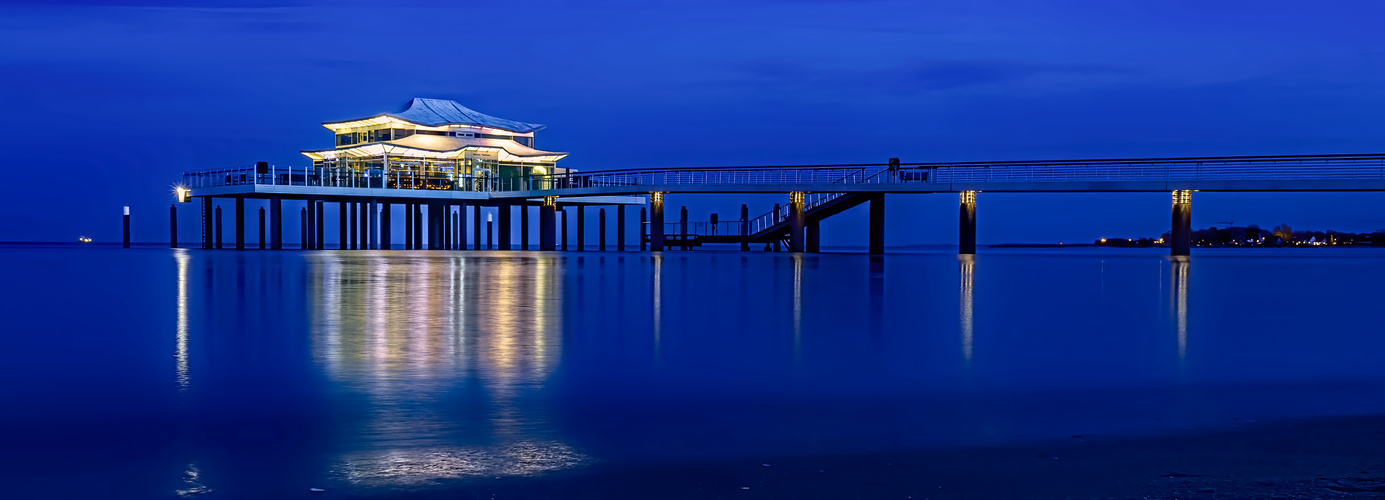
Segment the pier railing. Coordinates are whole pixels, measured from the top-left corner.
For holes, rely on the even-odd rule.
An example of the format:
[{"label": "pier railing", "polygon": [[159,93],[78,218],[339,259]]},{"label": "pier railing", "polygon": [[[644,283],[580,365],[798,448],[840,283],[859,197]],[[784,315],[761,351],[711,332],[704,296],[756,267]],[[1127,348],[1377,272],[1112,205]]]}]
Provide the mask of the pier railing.
[{"label": "pier railing", "polygon": [[[872,184],[923,183],[934,184],[1012,182],[1197,181],[1259,180],[1286,181],[1343,180],[1385,180],[1385,154],[1355,155],[1267,156],[978,162],[904,163],[895,168],[885,164],[859,164],[674,168],[610,170],[515,177],[456,175],[449,173],[422,175],[414,171],[270,166],[268,170],[246,167],[185,172],[184,185],[192,188],[246,184],[503,192],[512,191],[545,191],[594,187],[671,186],[707,187],[707,191],[717,191],[717,186],[750,185],[777,187],[834,184]],[[772,213],[755,219],[773,220]]]}]

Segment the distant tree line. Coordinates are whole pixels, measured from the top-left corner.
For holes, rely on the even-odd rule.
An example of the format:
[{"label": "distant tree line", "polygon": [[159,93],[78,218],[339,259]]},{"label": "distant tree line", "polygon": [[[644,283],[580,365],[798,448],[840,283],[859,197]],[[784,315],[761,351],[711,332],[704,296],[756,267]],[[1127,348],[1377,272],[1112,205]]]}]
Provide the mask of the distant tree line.
[{"label": "distant tree line", "polygon": [[[1193,231],[1191,239],[1193,245],[1201,247],[1274,247],[1297,246],[1345,246],[1376,245],[1385,246],[1385,228],[1369,233],[1353,233],[1330,230],[1324,231],[1296,231],[1286,224],[1281,224],[1267,230],[1253,224],[1246,226],[1211,227]],[[1099,246],[1136,247],[1167,246],[1172,234],[1166,232],[1158,238],[1121,239],[1115,238],[1101,238],[1094,243]]]}]

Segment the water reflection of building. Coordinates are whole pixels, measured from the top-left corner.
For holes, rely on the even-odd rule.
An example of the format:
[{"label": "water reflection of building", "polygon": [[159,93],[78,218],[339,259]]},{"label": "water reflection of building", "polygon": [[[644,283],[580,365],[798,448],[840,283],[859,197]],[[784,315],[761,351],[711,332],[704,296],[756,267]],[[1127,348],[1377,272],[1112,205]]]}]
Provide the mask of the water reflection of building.
[{"label": "water reflection of building", "polygon": [[442,257],[404,260],[324,254],[314,256],[311,291],[313,353],[329,378],[346,389],[346,394],[367,416],[352,433],[363,441],[349,446],[337,470],[343,479],[362,486],[414,485],[481,475],[531,474],[574,465],[583,459],[571,448],[535,433],[548,422],[544,410],[530,396],[542,389],[557,366],[561,350],[561,288],[554,258],[476,258]]},{"label": "water reflection of building", "polygon": [[973,310],[973,288],[975,256],[967,254],[959,255],[960,294],[959,299],[959,326],[963,353],[965,361],[970,361],[973,353],[974,317]]}]

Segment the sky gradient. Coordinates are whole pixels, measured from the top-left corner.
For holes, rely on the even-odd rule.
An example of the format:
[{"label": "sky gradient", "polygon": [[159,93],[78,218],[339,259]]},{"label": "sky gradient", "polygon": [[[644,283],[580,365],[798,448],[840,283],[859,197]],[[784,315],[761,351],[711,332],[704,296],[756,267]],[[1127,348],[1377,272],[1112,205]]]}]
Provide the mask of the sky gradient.
[{"label": "sky gradient", "polygon": [[[80,233],[105,241],[118,241],[120,206],[132,206],[135,241],[163,241],[172,187],[183,170],[243,165],[260,160],[297,167],[311,163],[297,151],[331,146],[331,134],[319,123],[400,110],[411,97],[449,98],[494,116],[549,125],[537,138],[539,148],[572,153],[561,165],[582,170],[641,167],[878,162],[897,156],[906,162],[1218,155],[1375,153],[1385,135],[1385,34],[1377,25],[1385,5],[1373,2],[1160,2],[1055,1],[873,2],[822,1],[698,2],[494,2],[443,7],[417,2],[388,6],[378,2],[23,2],[0,5],[0,93],[6,118],[0,130],[13,188],[0,219],[0,241],[73,241]],[[979,209],[979,243],[1089,241],[1102,236],[1155,236],[1169,229],[1168,194],[981,194]],[[1194,199],[1194,227],[1230,222],[1358,231],[1385,229],[1385,194],[1199,194]],[[887,245],[956,243],[956,195],[900,195],[888,201]],[[824,221],[824,245],[865,245],[864,208]],[[687,204],[697,221],[713,210],[731,218],[743,200],[726,197],[669,196],[669,207]],[[752,215],[767,211],[776,198],[750,198]],[[285,230],[296,240],[296,215]],[[196,219],[191,204],[182,217]]]}]

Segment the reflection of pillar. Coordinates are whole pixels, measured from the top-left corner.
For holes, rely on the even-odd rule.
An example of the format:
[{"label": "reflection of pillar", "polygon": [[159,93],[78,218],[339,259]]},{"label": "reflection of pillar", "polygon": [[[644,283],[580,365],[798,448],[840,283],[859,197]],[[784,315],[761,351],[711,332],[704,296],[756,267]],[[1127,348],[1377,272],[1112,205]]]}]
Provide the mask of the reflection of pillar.
[{"label": "reflection of pillar", "polygon": [[665,249],[664,226],[664,193],[660,192],[652,192],[650,195],[650,251],[662,251]]},{"label": "reflection of pillar", "polygon": [[598,230],[598,240],[599,238],[598,250],[604,252],[606,249],[606,212],[604,208],[599,209],[598,218],[599,225]]},{"label": "reflection of pillar", "polygon": [[964,360],[970,361],[973,351],[974,318],[973,307],[973,289],[975,256],[970,254],[963,254],[959,256],[960,274],[960,300],[959,323]]},{"label": "reflection of pillar", "polygon": [[540,209],[540,251],[554,251],[557,249],[556,244],[556,208],[557,196],[545,196]]},{"label": "reflection of pillar", "polygon": [[885,216],[884,197],[884,193],[872,195],[869,202],[869,253],[874,254],[884,254],[884,220]]},{"label": "reflection of pillar", "polygon": [[616,251],[624,251],[625,247],[625,205],[615,205],[616,215],[616,222],[617,226],[616,231]]},{"label": "reflection of pillar", "polygon": [[235,228],[236,250],[245,250],[245,203],[243,197],[236,197],[234,202],[235,206]]},{"label": "reflection of pillar", "polygon": [[749,251],[750,247],[749,236],[749,230],[748,205],[743,204],[741,208],[740,227],[741,247],[741,251]]},{"label": "reflection of pillar", "polygon": [[513,206],[508,204],[503,204],[499,206],[498,219],[498,232],[497,237],[499,250],[511,250],[511,219],[513,212]]},{"label": "reflection of pillar", "polygon": [[806,224],[805,209],[805,192],[790,192],[789,213],[788,223],[789,231],[789,251],[794,252],[802,252],[806,250],[805,245],[804,232]]},{"label": "reflection of pillar", "polygon": [[976,191],[964,191],[960,193],[959,220],[959,254],[968,255],[975,255],[976,243]]},{"label": "reflection of pillar", "polygon": [[1188,292],[1189,262],[1186,257],[1178,256],[1172,261],[1171,277],[1172,281],[1171,292],[1174,296],[1173,301],[1177,334],[1178,354],[1180,361],[1186,357],[1188,312],[1187,299]]},{"label": "reflection of pillar", "polygon": [[1191,190],[1176,190],[1171,193],[1173,200],[1171,239],[1170,243],[1171,255],[1180,256],[1190,255],[1191,235]]}]

